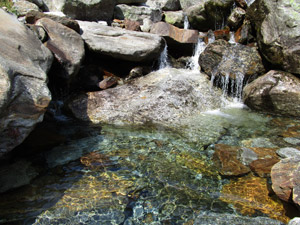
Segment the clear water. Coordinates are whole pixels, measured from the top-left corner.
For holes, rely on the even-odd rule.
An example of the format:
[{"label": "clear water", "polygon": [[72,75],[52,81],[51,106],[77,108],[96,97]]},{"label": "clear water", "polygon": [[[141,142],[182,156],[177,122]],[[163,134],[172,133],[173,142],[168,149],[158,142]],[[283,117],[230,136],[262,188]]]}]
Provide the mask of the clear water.
[{"label": "clear water", "polygon": [[169,65],[168,56],[168,48],[167,43],[166,43],[164,48],[159,58],[159,69],[161,69],[171,66]]},{"label": "clear water", "polygon": [[185,13],[184,18],[184,29],[189,29],[190,25],[188,19],[188,17]]},{"label": "clear water", "polygon": [[[180,130],[173,130],[163,127],[152,126],[144,127],[137,127],[95,126],[70,122],[61,124],[62,128],[57,132],[68,137],[68,141],[44,154],[45,160],[50,168],[48,172],[34,180],[30,185],[24,187],[0,196],[0,224],[181,224],[227,224],[219,222],[224,218],[231,224],[281,224],[277,221],[269,221],[268,217],[277,219],[282,218],[286,219],[284,211],[279,211],[275,208],[270,210],[268,215],[264,209],[270,206],[263,202],[256,202],[246,205],[246,209],[254,207],[255,213],[249,215],[241,212],[234,205],[222,200],[222,189],[235,178],[225,178],[220,176],[212,160],[215,144],[224,144],[233,146],[272,147],[298,147],[286,142],[282,134],[292,127],[297,125],[300,121],[287,118],[274,118],[270,116],[252,112],[241,104],[233,104],[220,110],[209,111],[193,117],[197,132],[191,126],[189,135],[182,134]],[[276,201],[273,196],[266,197],[271,201]]]}]

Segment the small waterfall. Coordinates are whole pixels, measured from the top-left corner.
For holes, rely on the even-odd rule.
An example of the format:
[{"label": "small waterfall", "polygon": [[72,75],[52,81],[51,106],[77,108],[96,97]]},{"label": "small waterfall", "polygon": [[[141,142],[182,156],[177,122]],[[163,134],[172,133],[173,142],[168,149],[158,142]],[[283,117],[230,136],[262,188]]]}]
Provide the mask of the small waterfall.
[{"label": "small waterfall", "polygon": [[199,71],[199,58],[201,53],[205,50],[206,46],[206,44],[202,38],[199,38],[196,46],[194,50],[194,52],[193,56],[192,56],[187,64],[186,68],[189,69],[196,71]]},{"label": "small waterfall", "polygon": [[184,29],[189,29],[190,25],[188,19],[188,17],[185,13],[184,16]]},{"label": "small waterfall", "polygon": [[167,45],[166,43],[164,49],[161,53],[159,60],[159,69],[162,69],[170,66],[168,60],[168,52]]},{"label": "small waterfall", "polygon": [[251,4],[255,2],[255,0],[245,0],[248,6],[248,8]]},{"label": "small waterfall", "polygon": [[236,44],[237,42],[235,40],[235,35],[233,31],[230,31],[230,36],[229,43],[232,44]]}]

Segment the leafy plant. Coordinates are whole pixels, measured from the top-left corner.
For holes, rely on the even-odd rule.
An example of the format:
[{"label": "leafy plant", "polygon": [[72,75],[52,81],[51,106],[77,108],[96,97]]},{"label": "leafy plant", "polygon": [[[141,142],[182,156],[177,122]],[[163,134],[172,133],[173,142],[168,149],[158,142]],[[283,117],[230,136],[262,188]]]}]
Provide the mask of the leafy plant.
[{"label": "leafy plant", "polygon": [[0,0],[0,8],[5,7],[7,11],[12,13],[16,14],[15,8],[14,10],[13,8],[13,4],[12,0]]}]

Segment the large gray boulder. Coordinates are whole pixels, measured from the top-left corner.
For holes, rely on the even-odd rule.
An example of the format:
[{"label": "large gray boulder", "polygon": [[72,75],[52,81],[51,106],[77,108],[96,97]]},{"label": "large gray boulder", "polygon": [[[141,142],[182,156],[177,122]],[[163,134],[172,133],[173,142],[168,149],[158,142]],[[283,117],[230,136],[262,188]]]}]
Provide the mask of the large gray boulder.
[{"label": "large gray boulder", "polygon": [[62,12],[73,19],[93,21],[103,20],[104,21],[111,21],[113,18],[114,8],[116,4],[116,0],[75,0],[77,1],[71,0],[44,0],[45,3],[49,10],[50,11],[58,11]]},{"label": "large gray boulder", "polygon": [[270,113],[289,116],[293,116],[300,117],[300,79],[289,73],[281,71],[276,71],[272,70],[245,86],[243,95],[243,99],[246,105],[253,109]]},{"label": "large gray boulder", "polygon": [[144,19],[149,19],[154,22],[158,22],[162,20],[162,13],[161,9],[157,8],[152,8],[145,6],[138,6],[132,5],[120,4],[115,6],[114,17],[117,19],[123,20],[126,19],[140,22],[142,25]]},{"label": "large gray boulder", "polygon": [[38,11],[39,9],[39,7],[35,4],[25,0],[18,0],[13,3],[13,9],[18,15],[19,16],[25,16],[27,12],[32,11],[30,10],[34,10]]},{"label": "large gray boulder", "polygon": [[184,10],[188,8],[197,4],[201,3],[202,0],[179,0],[180,2],[181,8]]},{"label": "large gray boulder", "polygon": [[154,60],[158,58],[163,47],[163,42],[161,37],[157,35],[153,34],[131,31],[119,28],[115,28],[106,26],[95,22],[87,22],[79,21],[80,26],[82,30],[82,37],[90,50],[104,56],[110,56],[114,58],[128,61],[137,62],[142,62]]},{"label": "large gray boulder", "polygon": [[35,24],[44,28],[49,36],[49,40],[45,44],[52,52],[57,60],[60,64],[62,69],[58,75],[64,78],[69,79],[77,75],[84,58],[85,54],[84,43],[80,35],[75,31],[63,25],[48,18],[40,18]]},{"label": "large gray boulder", "polygon": [[0,9],[0,82],[1,86],[0,99],[0,157],[11,150],[23,141],[33,129],[37,122],[41,122],[45,111],[51,99],[51,96],[46,83],[47,79],[46,74],[50,68],[52,63],[53,57],[51,53],[40,41],[30,29],[18,22],[16,18],[6,13]]},{"label": "large gray boulder", "polygon": [[201,31],[207,31],[210,29],[216,30],[217,29],[222,29],[225,24],[224,24],[231,11],[232,7],[234,3],[234,0],[204,0],[184,10],[188,17],[189,22],[192,28]]},{"label": "large gray boulder", "polygon": [[179,0],[147,0],[146,5],[150,6],[152,8],[159,8],[163,10],[164,11],[176,11],[181,9],[180,2]]},{"label": "large gray boulder", "polygon": [[170,68],[166,68],[136,79],[131,82],[115,88],[97,92],[91,92],[83,95],[77,96],[74,100],[69,103],[69,107],[75,116],[80,119],[86,121],[91,121],[95,123],[126,124],[145,124],[149,123],[169,126],[181,126],[185,123],[183,121],[188,117],[207,110],[217,108],[221,106],[221,92],[211,90],[210,86],[205,74],[201,74],[197,72],[188,72],[184,70]]},{"label": "large gray boulder", "polygon": [[300,52],[299,48],[300,38],[300,1],[272,0],[256,0],[247,11],[247,15],[255,27],[257,34],[257,40],[261,52],[269,62],[285,71],[292,73],[300,74]]},{"label": "large gray boulder", "polygon": [[225,77],[228,76],[232,79],[235,79],[240,76],[244,76],[246,80],[252,79],[264,73],[264,67],[262,63],[262,60],[258,51],[256,48],[243,45],[239,44],[231,44],[224,40],[218,40],[210,44],[209,44],[202,54],[201,54],[199,59],[199,63],[203,71],[210,76],[221,76]]}]

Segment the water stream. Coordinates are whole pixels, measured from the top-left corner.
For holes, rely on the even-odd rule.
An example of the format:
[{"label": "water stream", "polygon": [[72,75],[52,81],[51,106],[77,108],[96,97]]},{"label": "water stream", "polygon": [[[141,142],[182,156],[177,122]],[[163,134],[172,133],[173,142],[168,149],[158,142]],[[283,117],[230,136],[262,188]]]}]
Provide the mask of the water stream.
[{"label": "water stream", "polygon": [[[287,222],[286,207],[273,195],[269,193],[269,179],[257,177],[252,174],[238,178],[221,177],[214,163],[213,158],[216,145],[220,144],[250,148],[276,149],[286,147],[300,148],[287,138],[300,138],[300,128],[296,136],[289,137],[289,129],[298,127],[299,120],[272,116],[253,112],[241,103],[243,77],[240,73],[234,83],[229,84],[229,75],[222,77],[224,97],[230,88],[235,91],[234,96],[238,103],[231,101],[219,109],[202,113],[186,119],[192,120],[194,125],[190,130],[189,135],[185,135],[179,130],[149,125],[141,127],[128,126],[93,125],[71,120],[58,121],[57,134],[67,137],[65,142],[39,155],[50,168],[28,185],[0,196],[0,224],[101,224],[130,225],[149,224],[153,225],[166,224],[221,224],[280,224]],[[198,58],[206,45],[200,38],[194,56],[191,60],[186,71],[199,71]],[[168,66],[167,45],[161,57],[160,69]]]}]

